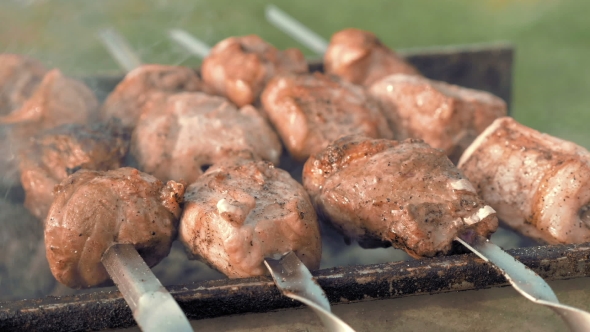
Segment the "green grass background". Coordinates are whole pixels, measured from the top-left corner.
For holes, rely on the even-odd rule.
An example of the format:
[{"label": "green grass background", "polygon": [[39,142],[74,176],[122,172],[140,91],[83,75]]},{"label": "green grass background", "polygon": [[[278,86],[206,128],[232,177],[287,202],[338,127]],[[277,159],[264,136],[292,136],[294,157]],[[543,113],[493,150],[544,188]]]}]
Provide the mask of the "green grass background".
[{"label": "green grass background", "polygon": [[[336,31],[347,27],[356,27],[373,31],[388,45],[394,48],[405,48],[486,42],[502,40],[514,43],[517,49],[514,77],[513,114],[516,119],[534,128],[590,147],[590,69],[587,63],[590,56],[590,0],[374,0],[357,1],[347,0],[299,0],[272,2],[314,30],[327,38]],[[177,27],[185,29],[212,44],[231,35],[257,34],[279,48],[301,47],[308,56],[312,53],[267,23],[264,18],[264,6],[271,2],[264,0],[249,1],[227,0],[202,1],[134,0],[56,0],[34,1],[0,0],[0,52],[15,52],[28,54],[41,60],[49,66],[59,67],[68,74],[77,75],[120,71],[97,39],[96,30],[105,27],[114,27],[130,40],[145,62],[194,65],[200,63],[167,40],[166,29]]]}]

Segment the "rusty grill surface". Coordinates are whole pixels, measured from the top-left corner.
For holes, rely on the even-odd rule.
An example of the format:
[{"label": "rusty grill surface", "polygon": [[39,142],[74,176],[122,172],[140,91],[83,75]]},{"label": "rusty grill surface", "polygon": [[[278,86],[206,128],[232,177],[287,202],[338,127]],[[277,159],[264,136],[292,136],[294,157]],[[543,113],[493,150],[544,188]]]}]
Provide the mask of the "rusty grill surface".
[{"label": "rusty grill surface", "polygon": [[[407,261],[361,266],[351,266],[325,269],[313,273],[333,304],[394,298],[406,296],[488,288],[507,285],[505,278],[491,266],[472,254],[468,254],[415,261]],[[48,297],[40,299],[5,302],[0,302],[0,330],[19,331],[66,331],[100,330],[135,326],[131,312],[118,291],[109,292],[97,290],[93,293],[63,297]],[[489,44],[463,47],[451,47],[401,53],[427,77],[467,87],[488,91],[504,99],[510,108],[512,80],[513,47],[508,44]],[[225,279],[168,287],[190,319],[200,319],[256,312],[266,312],[279,309],[299,306],[300,304],[281,295],[269,276],[244,279]],[[547,280],[569,279],[590,276],[590,244],[562,246],[545,246],[515,249],[508,251]],[[102,101],[121,79],[121,75],[82,78],[95,92]],[[10,199],[15,202],[22,201],[22,188],[13,188]],[[320,62],[310,62],[311,71],[320,71],[324,68]]]}]

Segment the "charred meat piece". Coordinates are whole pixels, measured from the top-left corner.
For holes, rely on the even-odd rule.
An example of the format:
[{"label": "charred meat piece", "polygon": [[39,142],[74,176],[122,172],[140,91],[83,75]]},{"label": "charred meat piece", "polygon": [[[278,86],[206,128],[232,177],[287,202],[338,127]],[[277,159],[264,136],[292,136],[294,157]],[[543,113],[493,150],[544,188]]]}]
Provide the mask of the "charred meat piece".
[{"label": "charred meat piece", "polygon": [[413,257],[429,257],[447,254],[451,251],[453,239],[462,232],[469,230],[487,238],[496,230],[498,222],[494,210],[478,197],[472,185],[442,152],[429,146],[421,140],[409,139],[402,142],[387,140],[377,140],[356,136],[349,136],[340,139],[307,160],[304,168],[303,181],[320,217],[330,222],[347,237],[358,240],[362,247],[393,246],[404,250]]},{"label": "charred meat piece", "polygon": [[180,238],[190,253],[201,258],[209,264],[231,278],[249,277],[267,274],[264,262],[265,257],[279,256],[292,250],[308,268],[314,270],[319,268],[321,256],[321,240],[316,214],[307,194],[301,185],[291,178],[287,172],[276,168],[271,163],[244,158],[226,160],[212,167],[194,183],[188,187],[185,197],[185,204],[180,227]]},{"label": "charred meat piece", "polygon": [[544,134],[523,125],[508,117],[504,117],[497,120],[482,133],[465,152],[459,163],[459,167],[476,187],[482,198],[496,210],[499,218],[513,228],[525,235],[551,244],[564,243],[582,243],[590,241],[590,153],[585,149],[573,143]]},{"label": "charred meat piece", "polygon": [[88,126],[77,124],[64,125],[47,131],[37,136],[23,153],[20,159],[20,170],[21,182],[26,194],[24,205],[29,211],[39,219],[44,220],[53,201],[53,191],[54,187],[79,169],[83,169],[104,171],[119,168],[128,148],[128,140],[118,123],[114,122],[107,125],[103,124]]},{"label": "charred meat piece", "polygon": [[396,139],[417,138],[422,139],[434,148],[442,149],[453,162],[457,162],[462,153],[476,137],[496,119],[507,114],[506,103],[501,99],[489,93],[431,80],[421,77],[400,74],[389,76],[373,84],[369,89],[369,94],[379,101],[392,129],[396,134]]},{"label": "charred meat piece", "polygon": [[[44,66],[35,60],[27,58],[23,56],[14,54],[0,54],[0,116],[4,116],[15,110],[20,108],[29,97],[34,93],[46,72]],[[18,154],[17,147],[9,139],[9,128],[0,125],[0,162],[0,184],[8,186],[12,186],[18,183],[18,160],[15,156]]]},{"label": "charred meat piece", "polygon": [[14,110],[20,108],[28,98],[30,98],[43,78],[47,71],[43,65],[35,60],[27,58],[23,56],[14,54],[0,54],[0,115],[4,115],[8,114]]},{"label": "charred meat piece", "polygon": [[101,261],[102,254],[114,243],[133,244],[150,268],[168,255],[171,245],[177,234],[177,226],[181,211],[180,205],[184,191],[183,184],[172,181],[164,184],[152,176],[132,168],[121,168],[105,172],[82,170],[73,174],[55,188],[55,198],[45,222],[46,253],[52,273],[59,282],[71,288],[84,288],[101,285],[108,281],[109,277]]},{"label": "charred meat piece", "polygon": [[29,145],[30,139],[44,130],[54,128],[60,125],[70,123],[87,123],[98,106],[98,102],[92,92],[81,82],[63,76],[59,70],[52,70],[46,74],[33,95],[20,108],[6,115],[0,117],[0,125],[10,125],[4,128],[7,132],[6,140],[2,145],[4,149],[9,150],[1,157],[12,156],[4,160],[8,163],[7,167],[16,183],[18,180],[18,154]]},{"label": "charred meat piece", "polygon": [[277,130],[290,154],[297,160],[304,161],[311,155],[326,147],[331,142],[345,135],[357,134],[377,138],[392,138],[393,134],[388,127],[387,122],[378,105],[369,99],[363,88],[342,81],[334,77],[327,76],[319,73],[308,75],[287,75],[277,77],[270,81],[264,91],[261,98],[264,109]]},{"label": "charred meat piece", "polygon": [[31,98],[26,101],[20,109],[0,118],[0,124],[7,124],[12,125],[11,134],[13,140],[28,140],[43,130],[54,128],[62,124],[73,123],[85,124],[90,120],[98,106],[98,102],[92,91],[81,82],[64,76],[56,69],[47,73]]},{"label": "charred meat piece", "polygon": [[324,64],[326,73],[336,75],[349,82],[367,86],[388,75],[397,74],[420,75],[417,69],[408,63],[401,57],[392,50],[383,45],[379,39],[371,32],[350,28],[338,32],[333,35],[327,50],[324,56]]},{"label": "charred meat piece", "polygon": [[238,109],[224,98],[197,92],[193,93],[181,93],[169,96],[156,95],[147,103],[132,137],[131,152],[143,170],[163,180],[183,180],[190,183],[196,180],[208,166],[233,153],[246,149],[271,162],[278,163],[282,148],[277,136],[270,126],[255,108],[249,105]]},{"label": "charred meat piece", "polygon": [[211,51],[208,57],[204,59],[201,69],[203,79],[217,94],[225,96],[237,105],[242,106],[255,103],[268,80],[276,75],[286,73],[306,73],[308,69],[307,63],[301,51],[294,49],[288,49],[284,51],[280,51],[255,35],[239,37],[230,37],[218,43]]},{"label": "charred meat piece", "polygon": [[153,92],[174,93],[188,91],[204,91],[205,87],[195,70],[186,67],[159,65],[151,64],[149,65],[144,65],[128,73],[106,100],[100,111],[100,116],[103,121],[107,121],[111,118],[119,118],[126,128],[134,128],[140,115],[143,106],[150,97]]}]

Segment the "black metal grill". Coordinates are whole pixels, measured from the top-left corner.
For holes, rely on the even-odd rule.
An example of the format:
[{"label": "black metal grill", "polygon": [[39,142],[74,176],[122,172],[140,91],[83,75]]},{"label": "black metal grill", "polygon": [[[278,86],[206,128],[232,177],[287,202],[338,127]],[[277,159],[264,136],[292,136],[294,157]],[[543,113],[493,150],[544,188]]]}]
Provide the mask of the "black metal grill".
[{"label": "black metal grill", "polygon": [[[413,295],[430,294],[486,288],[508,285],[505,278],[494,268],[472,254],[467,254],[429,259],[360,266],[350,266],[326,269],[314,273],[332,304],[382,299],[389,299]],[[100,330],[135,326],[131,312],[118,291],[107,292],[98,290],[93,293],[62,297],[48,297],[40,299],[8,302],[0,302],[0,330],[28,331],[83,330]],[[427,77],[467,87],[488,91],[504,99],[510,108],[512,80],[513,47],[507,44],[495,44],[427,50],[416,52],[400,52]],[[225,279],[168,287],[190,319],[201,319],[229,315],[269,311],[301,305],[281,295],[274,285],[270,276],[244,279]],[[565,246],[545,246],[515,249],[508,252],[547,280],[554,280],[585,277],[590,276],[590,245],[569,245]],[[102,101],[122,77],[107,76],[82,78]],[[324,68],[320,62],[310,62],[311,71],[320,71]],[[23,195],[17,195],[11,201],[20,201]],[[17,188],[13,192],[22,193]]]}]

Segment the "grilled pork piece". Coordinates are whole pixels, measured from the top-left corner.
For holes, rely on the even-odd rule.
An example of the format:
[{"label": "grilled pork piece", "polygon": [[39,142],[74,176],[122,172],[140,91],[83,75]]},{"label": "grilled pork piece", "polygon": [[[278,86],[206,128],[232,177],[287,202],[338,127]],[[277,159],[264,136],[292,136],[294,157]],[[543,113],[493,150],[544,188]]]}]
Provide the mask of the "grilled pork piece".
[{"label": "grilled pork piece", "polygon": [[14,54],[0,54],[0,115],[5,115],[22,106],[28,98],[30,98],[43,78],[47,71],[42,64],[32,59],[27,58],[23,56]]},{"label": "grilled pork piece", "polygon": [[91,127],[77,124],[64,125],[37,135],[29,147],[22,154],[20,160],[20,170],[21,182],[25,191],[25,207],[35,216],[41,220],[44,220],[53,201],[53,188],[70,175],[80,169],[98,170],[104,171],[121,167],[122,160],[128,150],[128,140],[118,123],[113,122],[107,125],[99,124]]},{"label": "grilled pork piece", "polygon": [[128,73],[106,100],[100,111],[100,116],[103,121],[107,121],[111,118],[119,118],[126,128],[134,128],[137,122],[144,105],[153,92],[174,93],[186,91],[205,91],[204,84],[193,69],[185,67],[160,65],[150,64],[139,67]]},{"label": "grilled pork piece", "polygon": [[498,223],[495,212],[478,197],[472,185],[442,152],[417,139],[409,139],[402,142],[354,136],[348,136],[338,140],[322,151],[309,158],[304,167],[303,182],[320,216],[331,223],[347,237],[358,240],[362,247],[393,246],[404,250],[413,257],[428,257],[447,254],[451,251],[453,239],[464,231],[470,230],[487,238],[496,230]]},{"label": "grilled pork piece", "polygon": [[350,28],[338,32],[333,35],[327,50],[324,56],[324,64],[326,73],[336,75],[349,82],[367,86],[384,77],[394,74],[420,75],[419,71],[404,60],[392,50],[383,45],[379,39],[371,32]]},{"label": "grilled pork piece", "polygon": [[510,226],[525,235],[551,244],[564,243],[581,243],[590,241],[590,153],[585,149],[573,143],[544,134],[523,125],[508,117],[499,118],[481,134],[465,152],[459,163],[459,167],[476,187],[479,193],[498,213],[498,217]]},{"label": "grilled pork piece", "polygon": [[171,245],[177,234],[178,221],[181,211],[180,205],[184,191],[183,184],[172,181],[164,184],[152,176],[132,168],[122,168],[105,172],[81,170],[73,174],[55,188],[55,198],[45,222],[46,253],[52,273],[59,282],[71,288],[84,288],[101,285],[110,278],[101,262],[102,254],[114,243],[133,244],[150,268],[155,265],[169,253]]},{"label": "grilled pork piece", "polygon": [[208,57],[204,59],[201,69],[203,80],[218,94],[225,96],[237,105],[242,106],[255,103],[268,80],[279,74],[288,73],[306,73],[308,69],[307,63],[301,51],[294,49],[288,49],[284,51],[280,51],[255,35],[239,37],[230,37],[218,43],[211,51]]},{"label": "grilled pork piece", "polygon": [[275,167],[267,162],[240,157],[233,159],[229,159],[213,166],[194,183],[188,187],[185,197],[185,206],[180,225],[180,238],[190,253],[205,260],[209,264],[231,278],[249,277],[267,274],[263,259],[293,251],[309,269],[318,269],[321,257],[321,240],[316,214],[303,187],[290,177],[288,173]]},{"label": "grilled pork piece", "polygon": [[82,82],[63,76],[59,70],[55,69],[47,73],[32,97],[25,102],[21,108],[5,116],[0,117],[0,124],[11,124],[11,141],[16,142],[26,141],[43,130],[54,128],[62,124],[75,123],[83,124],[88,122],[98,106],[98,101],[92,92]]},{"label": "grilled pork piece", "polygon": [[[35,60],[18,55],[12,54],[0,54],[0,116],[4,116],[15,110],[19,109],[30,96],[34,93],[46,72],[46,70],[40,63]],[[10,186],[15,185],[18,181],[18,161],[16,157],[18,151],[17,147],[14,143],[9,141],[9,128],[4,126],[0,126],[0,163],[0,184]]]},{"label": "grilled pork piece", "polygon": [[248,105],[238,109],[224,98],[197,92],[193,93],[182,93],[170,96],[154,95],[146,105],[132,137],[131,151],[143,170],[163,180],[183,180],[193,183],[206,167],[234,153],[245,149],[252,151],[264,159],[278,164],[282,148],[277,136],[267,122],[254,107]]},{"label": "grilled pork piece", "polygon": [[507,114],[506,103],[501,99],[489,93],[431,80],[422,77],[398,74],[386,77],[373,84],[369,89],[370,95],[379,101],[392,129],[396,134],[396,139],[417,138],[422,139],[434,148],[442,149],[453,162],[457,162],[462,153],[480,133],[496,119]]},{"label": "grilled pork piece", "polygon": [[310,75],[287,75],[277,77],[270,81],[264,91],[261,98],[264,109],[280,135],[287,149],[294,158],[300,161],[306,160],[309,156],[323,149],[331,142],[345,135],[358,134],[378,138],[392,138],[393,134],[388,127],[387,122],[378,105],[370,100],[362,88],[329,76],[318,73]]}]

